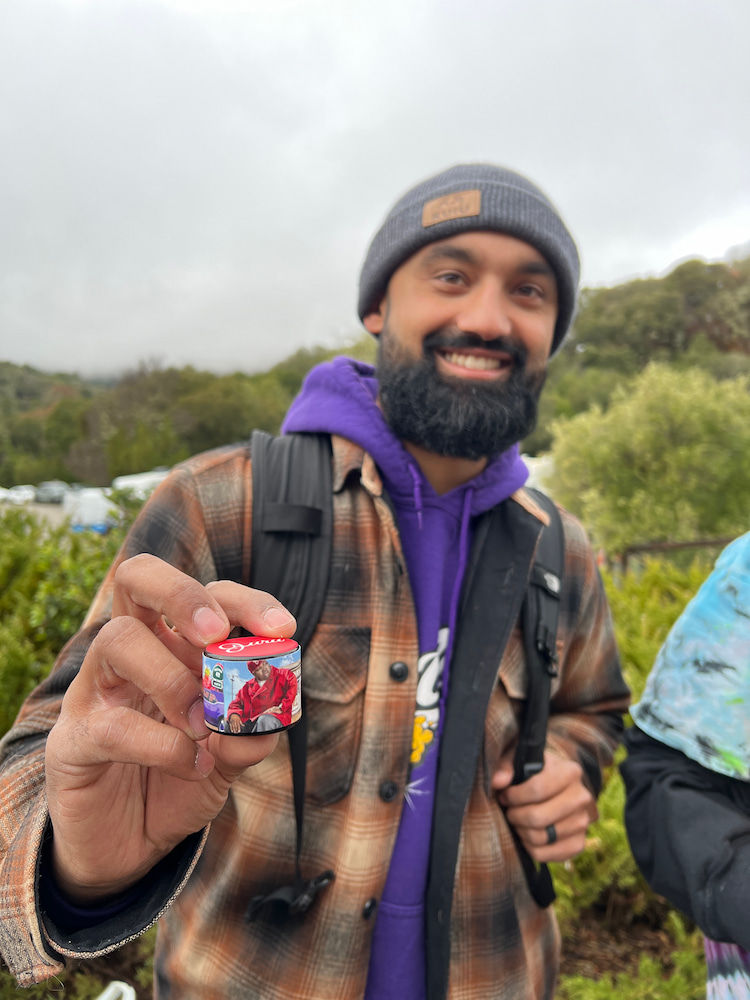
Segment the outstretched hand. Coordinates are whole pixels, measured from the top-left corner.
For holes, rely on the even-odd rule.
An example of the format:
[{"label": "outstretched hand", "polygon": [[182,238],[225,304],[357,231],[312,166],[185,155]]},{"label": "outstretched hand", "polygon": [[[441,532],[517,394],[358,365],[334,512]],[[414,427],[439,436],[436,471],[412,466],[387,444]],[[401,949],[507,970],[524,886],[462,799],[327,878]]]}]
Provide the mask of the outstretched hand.
[{"label": "outstretched hand", "polygon": [[279,736],[268,734],[242,740],[209,732],[204,723],[201,679],[202,647],[225,638],[236,623],[259,635],[292,636],[296,626],[293,618],[272,596],[225,580],[204,586],[154,556],[139,555],[122,563],[116,573],[112,617],[96,637],[64,698],[59,719],[49,734],[46,752],[47,795],[53,831],[53,861],[58,885],[75,903],[93,902],[131,886],[189,834],[201,829],[221,811],[232,782],[248,767],[263,759],[273,750]]},{"label": "outstretched hand", "polygon": [[[504,757],[494,774],[491,783],[500,804],[504,808],[508,822],[512,825],[532,858],[538,862],[561,862],[576,856],[584,849],[588,826],[599,817],[594,797],[583,781],[583,769],[576,762],[545,750],[543,770],[521,784],[513,785],[513,752]],[[553,826],[556,839],[550,843],[550,830]]]}]

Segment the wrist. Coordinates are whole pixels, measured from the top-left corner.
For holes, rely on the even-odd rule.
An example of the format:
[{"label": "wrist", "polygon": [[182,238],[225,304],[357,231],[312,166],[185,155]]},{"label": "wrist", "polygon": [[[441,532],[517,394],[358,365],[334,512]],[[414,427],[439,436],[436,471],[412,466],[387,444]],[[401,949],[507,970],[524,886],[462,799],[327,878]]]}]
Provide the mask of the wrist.
[{"label": "wrist", "polygon": [[[53,835],[51,839],[49,858],[51,866],[51,874],[58,892],[73,905],[81,907],[95,906],[125,893],[140,881],[154,866],[150,865],[117,879],[107,878],[97,879],[88,874],[81,872],[75,864],[70,864]],[[154,864],[159,861],[156,857]]]}]

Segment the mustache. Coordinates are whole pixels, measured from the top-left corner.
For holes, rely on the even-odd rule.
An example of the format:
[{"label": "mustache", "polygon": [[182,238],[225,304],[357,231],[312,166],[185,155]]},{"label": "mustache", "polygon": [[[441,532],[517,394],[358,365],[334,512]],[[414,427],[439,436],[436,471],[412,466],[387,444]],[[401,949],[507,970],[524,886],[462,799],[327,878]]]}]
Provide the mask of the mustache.
[{"label": "mustache", "polygon": [[448,327],[443,327],[427,335],[423,342],[423,349],[425,356],[430,352],[439,350],[478,349],[505,354],[510,358],[514,365],[520,368],[524,368],[528,355],[528,351],[523,343],[514,338],[502,335],[491,340],[487,340],[475,334]]}]

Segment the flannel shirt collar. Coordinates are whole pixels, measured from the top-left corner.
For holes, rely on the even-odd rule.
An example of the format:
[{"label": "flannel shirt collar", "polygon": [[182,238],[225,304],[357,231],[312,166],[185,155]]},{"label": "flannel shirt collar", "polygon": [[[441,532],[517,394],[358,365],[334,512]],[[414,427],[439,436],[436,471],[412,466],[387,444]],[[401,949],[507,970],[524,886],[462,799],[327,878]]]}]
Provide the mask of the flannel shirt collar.
[{"label": "flannel shirt collar", "polygon": [[369,493],[374,496],[381,496],[383,492],[383,484],[374,459],[359,446],[348,440],[337,435],[332,435],[333,451],[333,480],[332,485],[334,493],[341,492],[350,474],[357,473],[358,478]]}]

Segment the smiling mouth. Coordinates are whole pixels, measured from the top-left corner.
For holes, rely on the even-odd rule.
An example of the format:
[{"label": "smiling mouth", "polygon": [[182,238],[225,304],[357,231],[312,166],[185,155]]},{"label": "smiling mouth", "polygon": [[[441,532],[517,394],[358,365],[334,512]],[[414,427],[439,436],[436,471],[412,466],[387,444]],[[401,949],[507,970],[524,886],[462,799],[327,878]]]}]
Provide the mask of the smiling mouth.
[{"label": "smiling mouth", "polygon": [[495,353],[491,354],[449,350],[438,350],[437,355],[445,363],[446,367],[457,369],[470,373],[493,375],[509,371],[512,365],[512,358],[507,353]]}]

